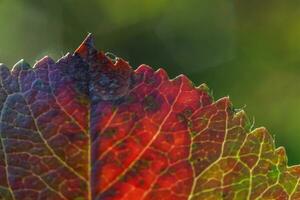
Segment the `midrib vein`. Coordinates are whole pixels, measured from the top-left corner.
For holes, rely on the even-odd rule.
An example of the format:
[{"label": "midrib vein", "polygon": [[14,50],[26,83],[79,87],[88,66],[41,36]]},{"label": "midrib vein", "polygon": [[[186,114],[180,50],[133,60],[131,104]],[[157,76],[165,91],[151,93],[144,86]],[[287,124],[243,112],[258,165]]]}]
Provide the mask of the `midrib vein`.
[{"label": "midrib vein", "polygon": [[88,161],[87,165],[88,175],[87,185],[88,189],[88,199],[91,200],[92,200],[91,183],[91,170],[92,172],[91,167],[91,143],[92,145],[91,138],[91,128],[90,124],[91,114],[91,105],[89,102],[88,106],[88,110],[87,123],[88,143],[88,152],[87,150],[88,156],[87,154],[88,158]]}]

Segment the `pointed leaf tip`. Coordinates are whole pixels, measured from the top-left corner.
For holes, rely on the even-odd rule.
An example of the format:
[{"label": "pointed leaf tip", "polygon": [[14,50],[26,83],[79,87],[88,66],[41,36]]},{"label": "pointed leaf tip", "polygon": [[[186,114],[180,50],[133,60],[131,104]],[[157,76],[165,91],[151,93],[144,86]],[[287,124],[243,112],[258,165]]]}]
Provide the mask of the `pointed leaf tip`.
[{"label": "pointed leaf tip", "polygon": [[79,54],[82,58],[87,60],[90,57],[96,54],[97,52],[97,51],[94,45],[94,39],[92,34],[90,33],[89,33],[84,40],[80,45],[75,51],[74,54]]},{"label": "pointed leaf tip", "polygon": [[84,40],[83,43],[85,43],[85,44],[90,46],[94,46],[94,38],[92,34],[93,33],[88,33],[88,34]]}]

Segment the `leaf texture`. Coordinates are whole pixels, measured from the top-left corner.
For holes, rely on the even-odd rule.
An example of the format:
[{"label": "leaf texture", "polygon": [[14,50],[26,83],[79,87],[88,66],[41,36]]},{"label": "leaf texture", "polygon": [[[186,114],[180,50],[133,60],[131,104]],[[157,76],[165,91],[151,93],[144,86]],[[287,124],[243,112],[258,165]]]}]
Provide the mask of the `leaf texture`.
[{"label": "leaf texture", "polygon": [[154,200],[249,199],[300,199],[300,166],[288,167],[285,151],[282,147],[275,149],[273,139],[264,127],[251,130],[251,125],[243,110],[238,111],[233,108],[228,97],[213,101],[205,84],[195,87],[187,77],[181,75],[171,80],[163,69],[154,70],[145,64],[133,70],[127,62],[120,58],[111,58],[94,48],[92,38],[90,34],[73,54],[68,54],[56,62],[46,56],[31,67],[21,59],[11,70],[1,64],[0,72],[0,199],[7,200]]}]

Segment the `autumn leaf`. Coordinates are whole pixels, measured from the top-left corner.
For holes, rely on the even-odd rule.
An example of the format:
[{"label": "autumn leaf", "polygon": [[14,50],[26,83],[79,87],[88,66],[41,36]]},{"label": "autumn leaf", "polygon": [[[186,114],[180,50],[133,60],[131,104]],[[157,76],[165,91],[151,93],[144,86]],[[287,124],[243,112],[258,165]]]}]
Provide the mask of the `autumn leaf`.
[{"label": "autumn leaf", "polygon": [[46,56],[31,67],[21,59],[10,71],[5,65],[0,66],[0,199],[7,200],[147,200],[191,200],[214,199],[300,199],[300,166],[288,167],[284,148],[274,148],[274,141],[265,128],[250,129],[251,124],[243,110],[235,110],[227,97],[213,101],[205,84],[195,87],[189,79],[182,75],[170,80],[166,72],[162,68],[155,71],[147,65],[142,65],[134,71],[127,62],[120,58],[107,56],[94,48],[90,34],[73,54],[68,54],[56,62]]}]

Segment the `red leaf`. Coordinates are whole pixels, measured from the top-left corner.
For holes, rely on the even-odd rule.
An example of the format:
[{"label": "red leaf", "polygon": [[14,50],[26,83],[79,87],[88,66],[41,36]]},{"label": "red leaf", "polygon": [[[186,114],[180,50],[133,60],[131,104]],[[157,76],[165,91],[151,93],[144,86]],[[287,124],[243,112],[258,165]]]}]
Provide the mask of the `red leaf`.
[{"label": "red leaf", "polygon": [[274,142],[269,133],[263,128],[249,130],[249,122],[243,110],[236,113],[227,97],[213,102],[205,85],[194,87],[191,81],[182,75],[170,80],[166,72],[162,69],[155,71],[150,66],[142,65],[134,71],[125,60],[118,58],[112,59],[94,49],[92,39],[89,35],[73,55],[68,54],[56,62],[47,57],[39,60],[32,69],[23,60],[16,64],[11,71],[3,65],[0,71],[0,109],[0,199],[78,200],[82,199],[109,200],[125,199],[132,200],[140,200],[161,199],[165,200],[230,199],[299,199],[299,180],[300,168],[296,166],[287,168],[284,148],[274,149]]}]

